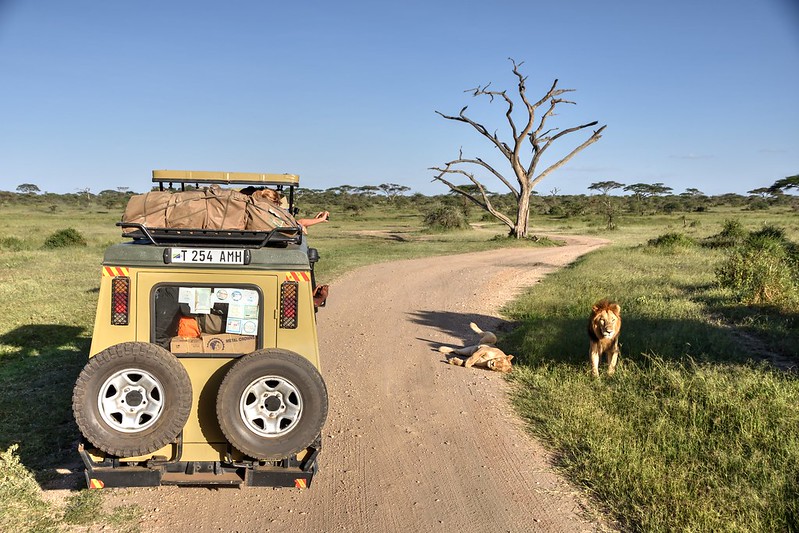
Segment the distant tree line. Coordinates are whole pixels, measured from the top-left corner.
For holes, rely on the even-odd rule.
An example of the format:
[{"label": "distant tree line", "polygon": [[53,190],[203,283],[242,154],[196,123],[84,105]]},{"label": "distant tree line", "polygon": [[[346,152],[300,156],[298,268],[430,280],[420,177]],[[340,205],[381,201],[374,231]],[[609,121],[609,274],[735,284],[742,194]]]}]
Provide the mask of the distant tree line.
[{"label": "distant tree line", "polygon": [[[676,195],[671,188],[661,183],[636,183],[628,185],[612,180],[593,182],[587,189],[587,194],[562,195],[557,188],[544,195],[533,193],[530,199],[530,215],[560,217],[564,218],[598,214],[605,219],[608,227],[614,227],[618,215],[641,216],[663,214],[701,212],[724,206],[755,210],[781,206],[799,210],[799,197],[785,192],[793,188],[799,189],[799,175],[777,180],[774,186],[749,190],[746,195],[731,193],[709,197],[694,187]],[[480,216],[486,220],[494,220],[493,216],[481,209],[463,195],[452,191],[437,195],[426,195],[411,192],[410,187],[393,183],[363,186],[341,185],[325,189],[298,189],[297,202],[303,215],[325,209],[335,214],[357,216],[369,209],[387,207],[425,214],[435,211],[450,217],[452,211],[458,212],[465,218]],[[61,208],[71,207],[123,210],[133,192],[126,187],[103,190],[96,194],[85,188],[63,194],[42,192],[36,184],[24,183],[16,187],[16,192],[0,191],[0,207],[7,205],[30,205],[56,212]],[[509,215],[516,212],[518,199],[513,193],[484,192],[494,208]],[[476,185],[460,185],[463,190],[477,189]],[[440,210],[446,207],[450,212]]]}]

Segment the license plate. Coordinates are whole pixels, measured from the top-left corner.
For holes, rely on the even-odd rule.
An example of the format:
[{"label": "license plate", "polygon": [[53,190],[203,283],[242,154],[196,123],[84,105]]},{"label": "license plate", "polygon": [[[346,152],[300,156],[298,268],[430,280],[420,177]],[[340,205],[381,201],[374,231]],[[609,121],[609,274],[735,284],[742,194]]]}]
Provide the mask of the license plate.
[{"label": "license plate", "polygon": [[227,264],[242,265],[247,264],[246,259],[246,250],[242,249],[224,249],[202,248],[172,248],[168,250],[167,263],[213,264]]}]

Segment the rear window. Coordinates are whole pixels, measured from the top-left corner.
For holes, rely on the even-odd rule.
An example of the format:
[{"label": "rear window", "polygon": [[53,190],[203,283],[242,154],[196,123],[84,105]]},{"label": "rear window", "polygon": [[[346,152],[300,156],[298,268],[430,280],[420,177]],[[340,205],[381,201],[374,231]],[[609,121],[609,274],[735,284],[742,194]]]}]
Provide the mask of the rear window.
[{"label": "rear window", "polygon": [[151,341],[177,354],[206,354],[233,355],[251,352],[262,345],[262,295],[257,287],[248,285],[228,286],[213,286],[170,284],[161,284],[154,288],[152,294],[152,313]]}]

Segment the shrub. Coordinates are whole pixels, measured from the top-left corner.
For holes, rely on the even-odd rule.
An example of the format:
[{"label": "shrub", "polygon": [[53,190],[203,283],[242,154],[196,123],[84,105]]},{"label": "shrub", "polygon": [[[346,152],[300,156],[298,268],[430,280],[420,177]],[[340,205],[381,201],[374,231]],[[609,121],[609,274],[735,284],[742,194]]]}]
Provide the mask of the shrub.
[{"label": "shrub", "polygon": [[695,241],[684,234],[676,232],[671,232],[649,240],[648,245],[653,247],[664,248],[689,247],[695,246]]},{"label": "shrub", "polygon": [[734,246],[742,243],[747,238],[748,233],[743,226],[738,220],[729,219],[725,220],[723,228],[721,232],[706,239],[702,245],[712,248],[725,248]]},{"label": "shrub", "polygon": [[424,214],[424,224],[430,229],[440,231],[448,231],[469,228],[468,224],[462,210],[457,207],[444,205],[437,205]]},{"label": "shrub", "polygon": [[775,303],[796,299],[796,284],[799,279],[797,264],[799,253],[797,246],[786,238],[783,229],[773,226],[764,226],[761,230],[751,233],[742,244],[734,248],[716,271],[717,280],[721,286],[732,290],[743,300],[753,303]]},{"label": "shrub", "polygon": [[20,251],[26,248],[24,241],[16,237],[12,236],[10,237],[0,238],[0,249],[4,249],[12,251]]},{"label": "shrub", "polygon": [[86,246],[87,243],[84,237],[76,230],[72,228],[65,228],[67,229],[60,230],[50,235],[44,242],[44,248],[50,249],[77,246]]}]

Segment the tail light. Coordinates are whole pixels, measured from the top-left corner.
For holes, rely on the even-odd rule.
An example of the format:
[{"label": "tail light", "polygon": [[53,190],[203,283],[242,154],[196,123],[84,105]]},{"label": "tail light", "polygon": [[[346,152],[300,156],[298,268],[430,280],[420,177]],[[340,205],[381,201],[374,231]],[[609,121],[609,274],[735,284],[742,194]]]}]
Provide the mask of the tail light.
[{"label": "tail light", "polygon": [[286,281],[281,284],[280,299],[280,328],[287,329],[296,329],[298,324],[297,317],[298,305],[298,291],[299,283],[295,281]]},{"label": "tail light", "polygon": [[129,321],[129,307],[130,277],[118,276],[111,279],[111,325],[128,325]]}]

